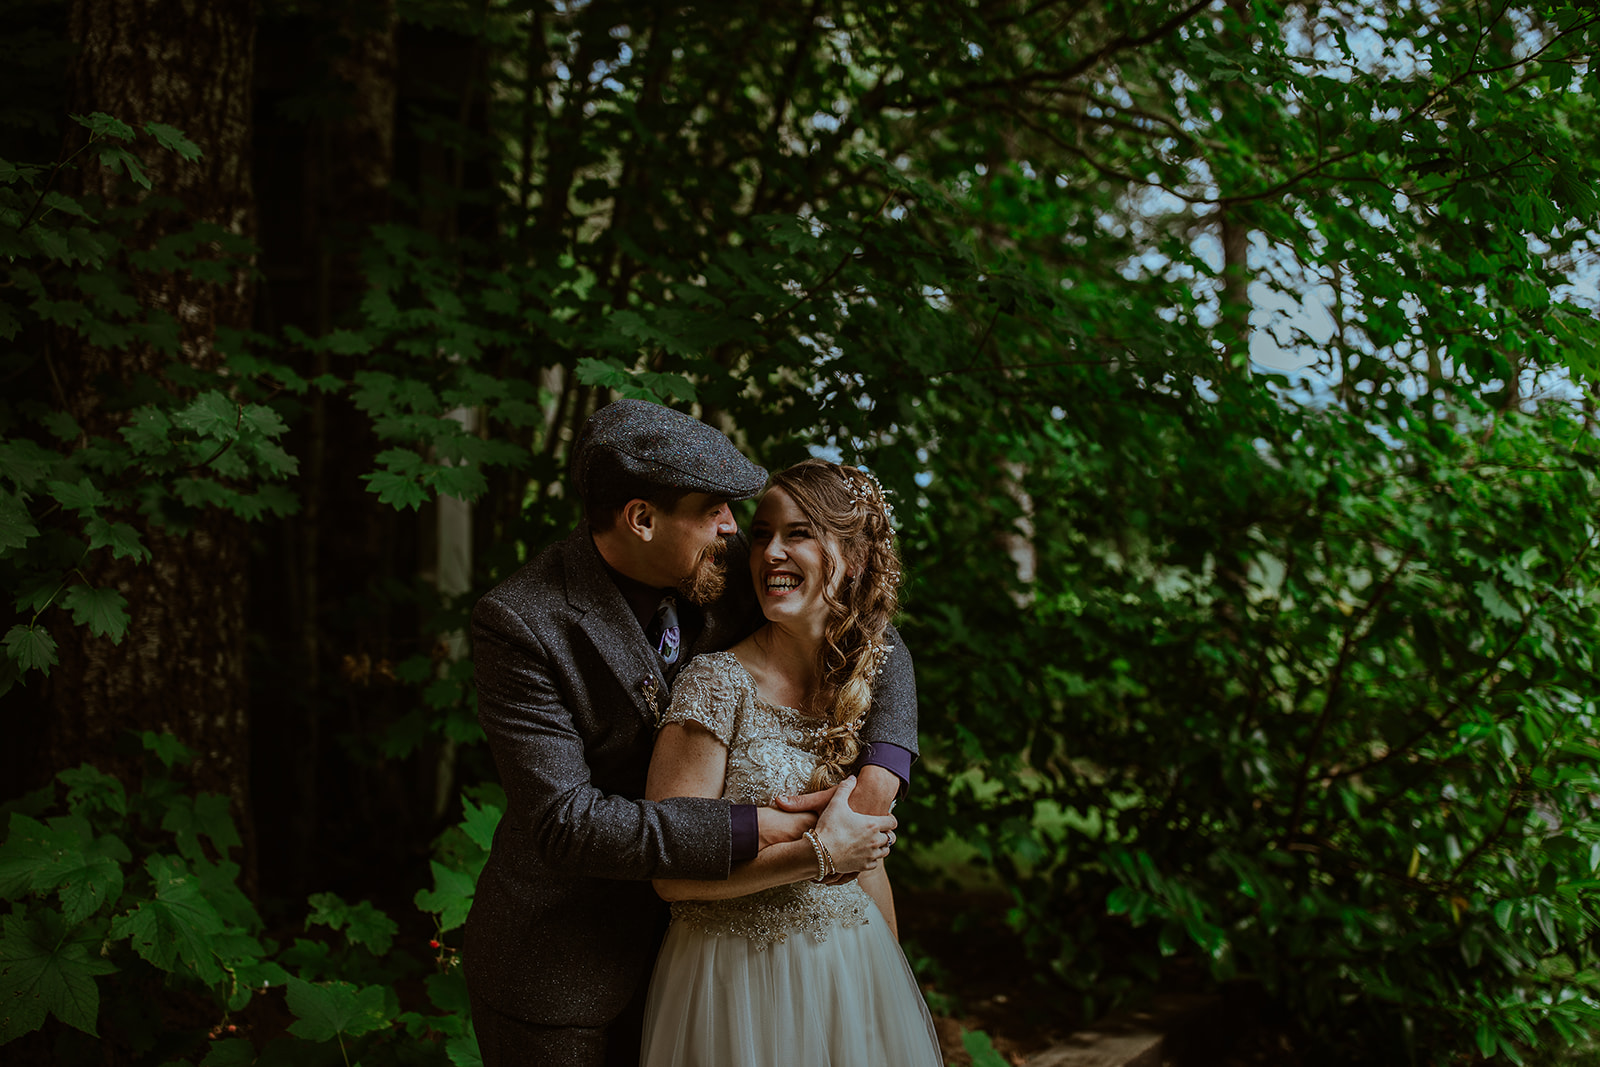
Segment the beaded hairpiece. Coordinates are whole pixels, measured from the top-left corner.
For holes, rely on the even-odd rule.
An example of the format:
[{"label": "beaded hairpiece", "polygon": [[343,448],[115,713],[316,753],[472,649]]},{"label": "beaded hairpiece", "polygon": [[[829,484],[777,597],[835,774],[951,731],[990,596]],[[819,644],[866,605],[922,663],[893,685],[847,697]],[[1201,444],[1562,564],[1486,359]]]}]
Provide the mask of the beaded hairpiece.
[{"label": "beaded hairpiece", "polygon": [[842,467],[840,471],[845,472],[845,486],[853,502],[857,504],[876,504],[880,506],[892,537],[894,521],[894,510],[880,481],[871,471],[854,467]]}]

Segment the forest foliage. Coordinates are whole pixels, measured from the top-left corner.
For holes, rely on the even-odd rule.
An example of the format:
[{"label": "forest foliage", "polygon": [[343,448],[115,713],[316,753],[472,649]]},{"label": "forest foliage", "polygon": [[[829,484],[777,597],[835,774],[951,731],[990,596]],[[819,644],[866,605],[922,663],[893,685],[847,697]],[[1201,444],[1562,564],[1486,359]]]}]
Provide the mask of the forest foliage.
[{"label": "forest foliage", "polygon": [[[399,117],[455,167],[394,184],[395,216],[361,235],[359,298],[323,330],[285,322],[217,337],[224,365],[202,372],[181,359],[173,314],[131,297],[130,271],[219,273],[260,249],[216,226],[171,224],[153,248],[129,244],[137,210],[175,212],[156,189],[131,213],[57,192],[62,168],[111,167],[138,184],[147,152],[203,152],[174,127],[95,114],[68,121],[60,160],[0,160],[0,329],[11,388],[0,405],[0,571],[14,603],[0,685],[37,686],[67,625],[119,638],[138,606],[87,579],[95,553],[138,559],[146,528],[180,530],[211,508],[270,529],[310,500],[294,446],[320,397],[339,401],[367,437],[358,490],[389,511],[423,515],[441,495],[476,502],[474,582],[387,649],[401,706],[350,742],[370,762],[450,758],[481,769],[468,659],[439,653],[471,601],[576,518],[560,482],[571,429],[605,396],[646,396],[712,419],[769,468],[817,451],[868,464],[895,494],[909,582],[902,630],[918,664],[924,754],[900,821],[914,842],[960,842],[1007,891],[1034,968],[1085,1018],[1140,998],[1174,955],[1198,961],[1212,981],[1253,980],[1285,1009],[1306,1046],[1337,1062],[1511,1060],[1600,1030],[1597,678],[1595,425],[1596,13],[1583,4],[931,3],[674,8],[617,2],[467,4],[414,0],[398,5],[401,29],[471,42],[474,106]],[[453,948],[500,806],[493,784],[467,780],[415,901],[438,931],[429,955],[395,943],[391,916],[318,892],[291,943],[268,937],[241,880],[228,805],[183,787],[183,746],[146,732],[140,784],[81,767],[13,804],[1,857],[3,1041],[57,1020],[116,1040],[134,1062],[473,1062],[470,1021]],[[49,357],[61,330],[107,350],[152,345],[170,361],[109,391],[117,435],[90,435],[68,417]],[[137,1006],[157,986],[191,996],[204,1023],[155,1029]],[[295,1023],[257,1048],[249,1005],[279,993]],[[332,5],[265,5],[262,17],[346,24]],[[1279,374],[1265,360],[1280,345],[1304,368]],[[427,1004],[396,995],[421,979]]]}]

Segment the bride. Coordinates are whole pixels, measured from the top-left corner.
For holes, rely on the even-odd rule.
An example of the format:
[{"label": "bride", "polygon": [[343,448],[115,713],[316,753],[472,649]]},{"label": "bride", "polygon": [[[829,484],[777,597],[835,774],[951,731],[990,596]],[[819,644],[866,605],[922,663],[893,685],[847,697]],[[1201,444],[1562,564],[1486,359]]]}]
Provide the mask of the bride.
[{"label": "bride", "polygon": [[[847,796],[874,677],[894,650],[889,629],[900,578],[886,502],[876,480],[853,468],[810,459],[774,476],[752,522],[751,573],[767,624],[728,651],[698,657],[681,671],[659,733],[648,777],[648,797],[707,796],[756,803],[834,786]],[[889,883],[880,862],[895,836],[888,830],[870,846],[854,845],[825,818],[802,840],[764,850],[725,881],[656,880],[657,892],[672,903],[672,919],[648,991],[641,1063],[648,1067],[671,1065],[939,1065],[941,1059],[930,1016],[894,934]]]}]

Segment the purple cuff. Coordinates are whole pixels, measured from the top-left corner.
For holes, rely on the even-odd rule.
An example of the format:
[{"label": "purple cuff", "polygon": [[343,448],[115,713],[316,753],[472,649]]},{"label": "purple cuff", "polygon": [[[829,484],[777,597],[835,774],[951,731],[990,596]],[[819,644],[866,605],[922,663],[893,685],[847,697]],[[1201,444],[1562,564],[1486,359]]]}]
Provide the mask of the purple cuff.
[{"label": "purple cuff", "polygon": [[756,806],[752,804],[732,804],[730,808],[732,835],[731,862],[737,864],[755,858],[759,851],[759,826]]},{"label": "purple cuff", "polygon": [[896,799],[903,799],[908,789],[912,763],[914,758],[909,750],[889,742],[876,742],[866,744],[866,754],[858,762],[858,766],[875,765],[893,773],[901,782]]}]

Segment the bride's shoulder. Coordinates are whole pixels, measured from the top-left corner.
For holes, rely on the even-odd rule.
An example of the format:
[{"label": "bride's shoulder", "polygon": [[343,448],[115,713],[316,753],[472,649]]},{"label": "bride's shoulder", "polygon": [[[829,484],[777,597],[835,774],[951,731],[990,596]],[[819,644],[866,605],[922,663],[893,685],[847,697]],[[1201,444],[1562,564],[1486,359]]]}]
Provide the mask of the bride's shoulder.
[{"label": "bride's shoulder", "polygon": [[752,686],[750,675],[732,650],[697,655],[685,665],[677,678],[674,688],[685,685],[697,687],[708,686],[725,693],[739,693]]}]

